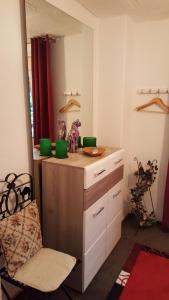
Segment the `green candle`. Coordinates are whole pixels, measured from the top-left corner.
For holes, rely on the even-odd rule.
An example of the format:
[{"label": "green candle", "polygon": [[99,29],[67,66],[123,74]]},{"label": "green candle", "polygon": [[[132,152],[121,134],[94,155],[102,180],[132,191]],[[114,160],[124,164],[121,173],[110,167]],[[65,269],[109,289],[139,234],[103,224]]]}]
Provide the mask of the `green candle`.
[{"label": "green candle", "polygon": [[68,149],[68,142],[65,140],[56,140],[56,158],[66,158],[68,157],[67,153]]},{"label": "green candle", "polygon": [[40,155],[43,156],[51,156],[51,140],[48,138],[42,138],[39,140],[40,148]]},{"label": "green candle", "polygon": [[83,147],[96,147],[96,137],[84,137],[83,140]]}]

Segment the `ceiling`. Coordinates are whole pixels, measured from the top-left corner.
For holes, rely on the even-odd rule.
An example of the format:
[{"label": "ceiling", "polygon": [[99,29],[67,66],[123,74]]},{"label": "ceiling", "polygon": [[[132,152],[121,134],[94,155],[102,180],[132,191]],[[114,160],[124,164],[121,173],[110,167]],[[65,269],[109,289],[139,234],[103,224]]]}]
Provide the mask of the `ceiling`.
[{"label": "ceiling", "polygon": [[26,0],[25,3],[26,3],[25,8],[26,6],[26,18],[27,36],[28,42],[31,37],[48,34],[56,36],[62,36],[80,33],[82,28],[82,24],[78,21],[68,15],[50,4],[43,0]]},{"label": "ceiling", "polygon": [[[82,25],[80,22],[43,0],[26,0],[26,13],[27,31],[27,35],[28,41],[31,37],[45,34],[49,34],[57,36],[76,34],[80,33],[82,29]],[[128,15],[135,19],[139,21],[150,20],[159,20],[169,18],[169,0],[75,0],[87,9],[93,14],[98,17],[102,18],[106,17],[122,15]]]},{"label": "ceiling", "polygon": [[81,4],[93,14],[98,17],[102,17],[100,18],[126,14],[131,16],[131,17],[140,19],[145,20],[155,20],[169,18],[169,0],[76,0],[77,2]]}]

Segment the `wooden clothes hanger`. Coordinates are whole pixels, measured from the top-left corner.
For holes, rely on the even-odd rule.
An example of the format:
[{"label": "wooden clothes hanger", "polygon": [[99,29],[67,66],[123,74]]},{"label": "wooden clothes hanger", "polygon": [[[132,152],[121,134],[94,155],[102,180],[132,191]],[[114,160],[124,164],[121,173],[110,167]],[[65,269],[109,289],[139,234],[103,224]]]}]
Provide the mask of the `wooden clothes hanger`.
[{"label": "wooden clothes hanger", "polygon": [[79,109],[81,107],[80,103],[75,99],[73,98],[69,100],[66,105],[65,105],[58,111],[61,113],[63,113],[69,111],[71,107],[72,108],[73,106],[77,106]]},{"label": "wooden clothes hanger", "polygon": [[162,110],[163,112],[168,113],[169,113],[169,106],[166,105],[161,98],[157,97],[154,98],[148,102],[142,105],[135,108],[138,111],[143,111],[143,109],[155,104],[155,105],[159,106]]}]

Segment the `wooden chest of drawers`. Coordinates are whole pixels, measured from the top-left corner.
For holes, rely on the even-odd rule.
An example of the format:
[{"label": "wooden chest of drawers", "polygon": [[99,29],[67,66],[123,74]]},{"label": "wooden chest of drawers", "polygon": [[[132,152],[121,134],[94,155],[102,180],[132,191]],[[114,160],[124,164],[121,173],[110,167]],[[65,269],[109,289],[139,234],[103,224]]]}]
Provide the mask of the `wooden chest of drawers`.
[{"label": "wooden chest of drawers", "polygon": [[47,159],[42,162],[43,198],[42,202],[43,228],[44,245],[73,255],[79,259],[80,263],[76,270],[68,280],[68,284],[81,292],[85,290],[120,238],[121,234],[122,208],[123,180],[123,149],[106,148],[105,154],[100,157],[86,157],[81,153],[69,154],[69,159],[61,159],[51,158]]}]

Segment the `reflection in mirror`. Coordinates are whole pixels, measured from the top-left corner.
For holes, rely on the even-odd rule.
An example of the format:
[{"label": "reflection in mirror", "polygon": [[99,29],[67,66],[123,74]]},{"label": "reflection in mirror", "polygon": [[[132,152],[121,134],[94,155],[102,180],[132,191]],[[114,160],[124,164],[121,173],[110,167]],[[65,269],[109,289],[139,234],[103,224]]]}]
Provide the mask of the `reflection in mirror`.
[{"label": "reflection in mirror", "polygon": [[[81,121],[80,136],[92,136],[92,110],[93,76],[93,34],[92,29],[81,23],[43,0],[26,0],[26,15],[27,37],[28,62],[30,89],[31,116],[32,128],[32,134],[35,144],[43,137],[51,137],[54,142],[57,137],[59,120],[65,121],[68,132],[73,121],[77,119]],[[70,99],[74,100],[80,105],[66,105]],[[53,126],[53,134],[49,133]],[[40,51],[42,51],[42,56],[39,58]],[[64,110],[65,105],[70,108]]]}]

